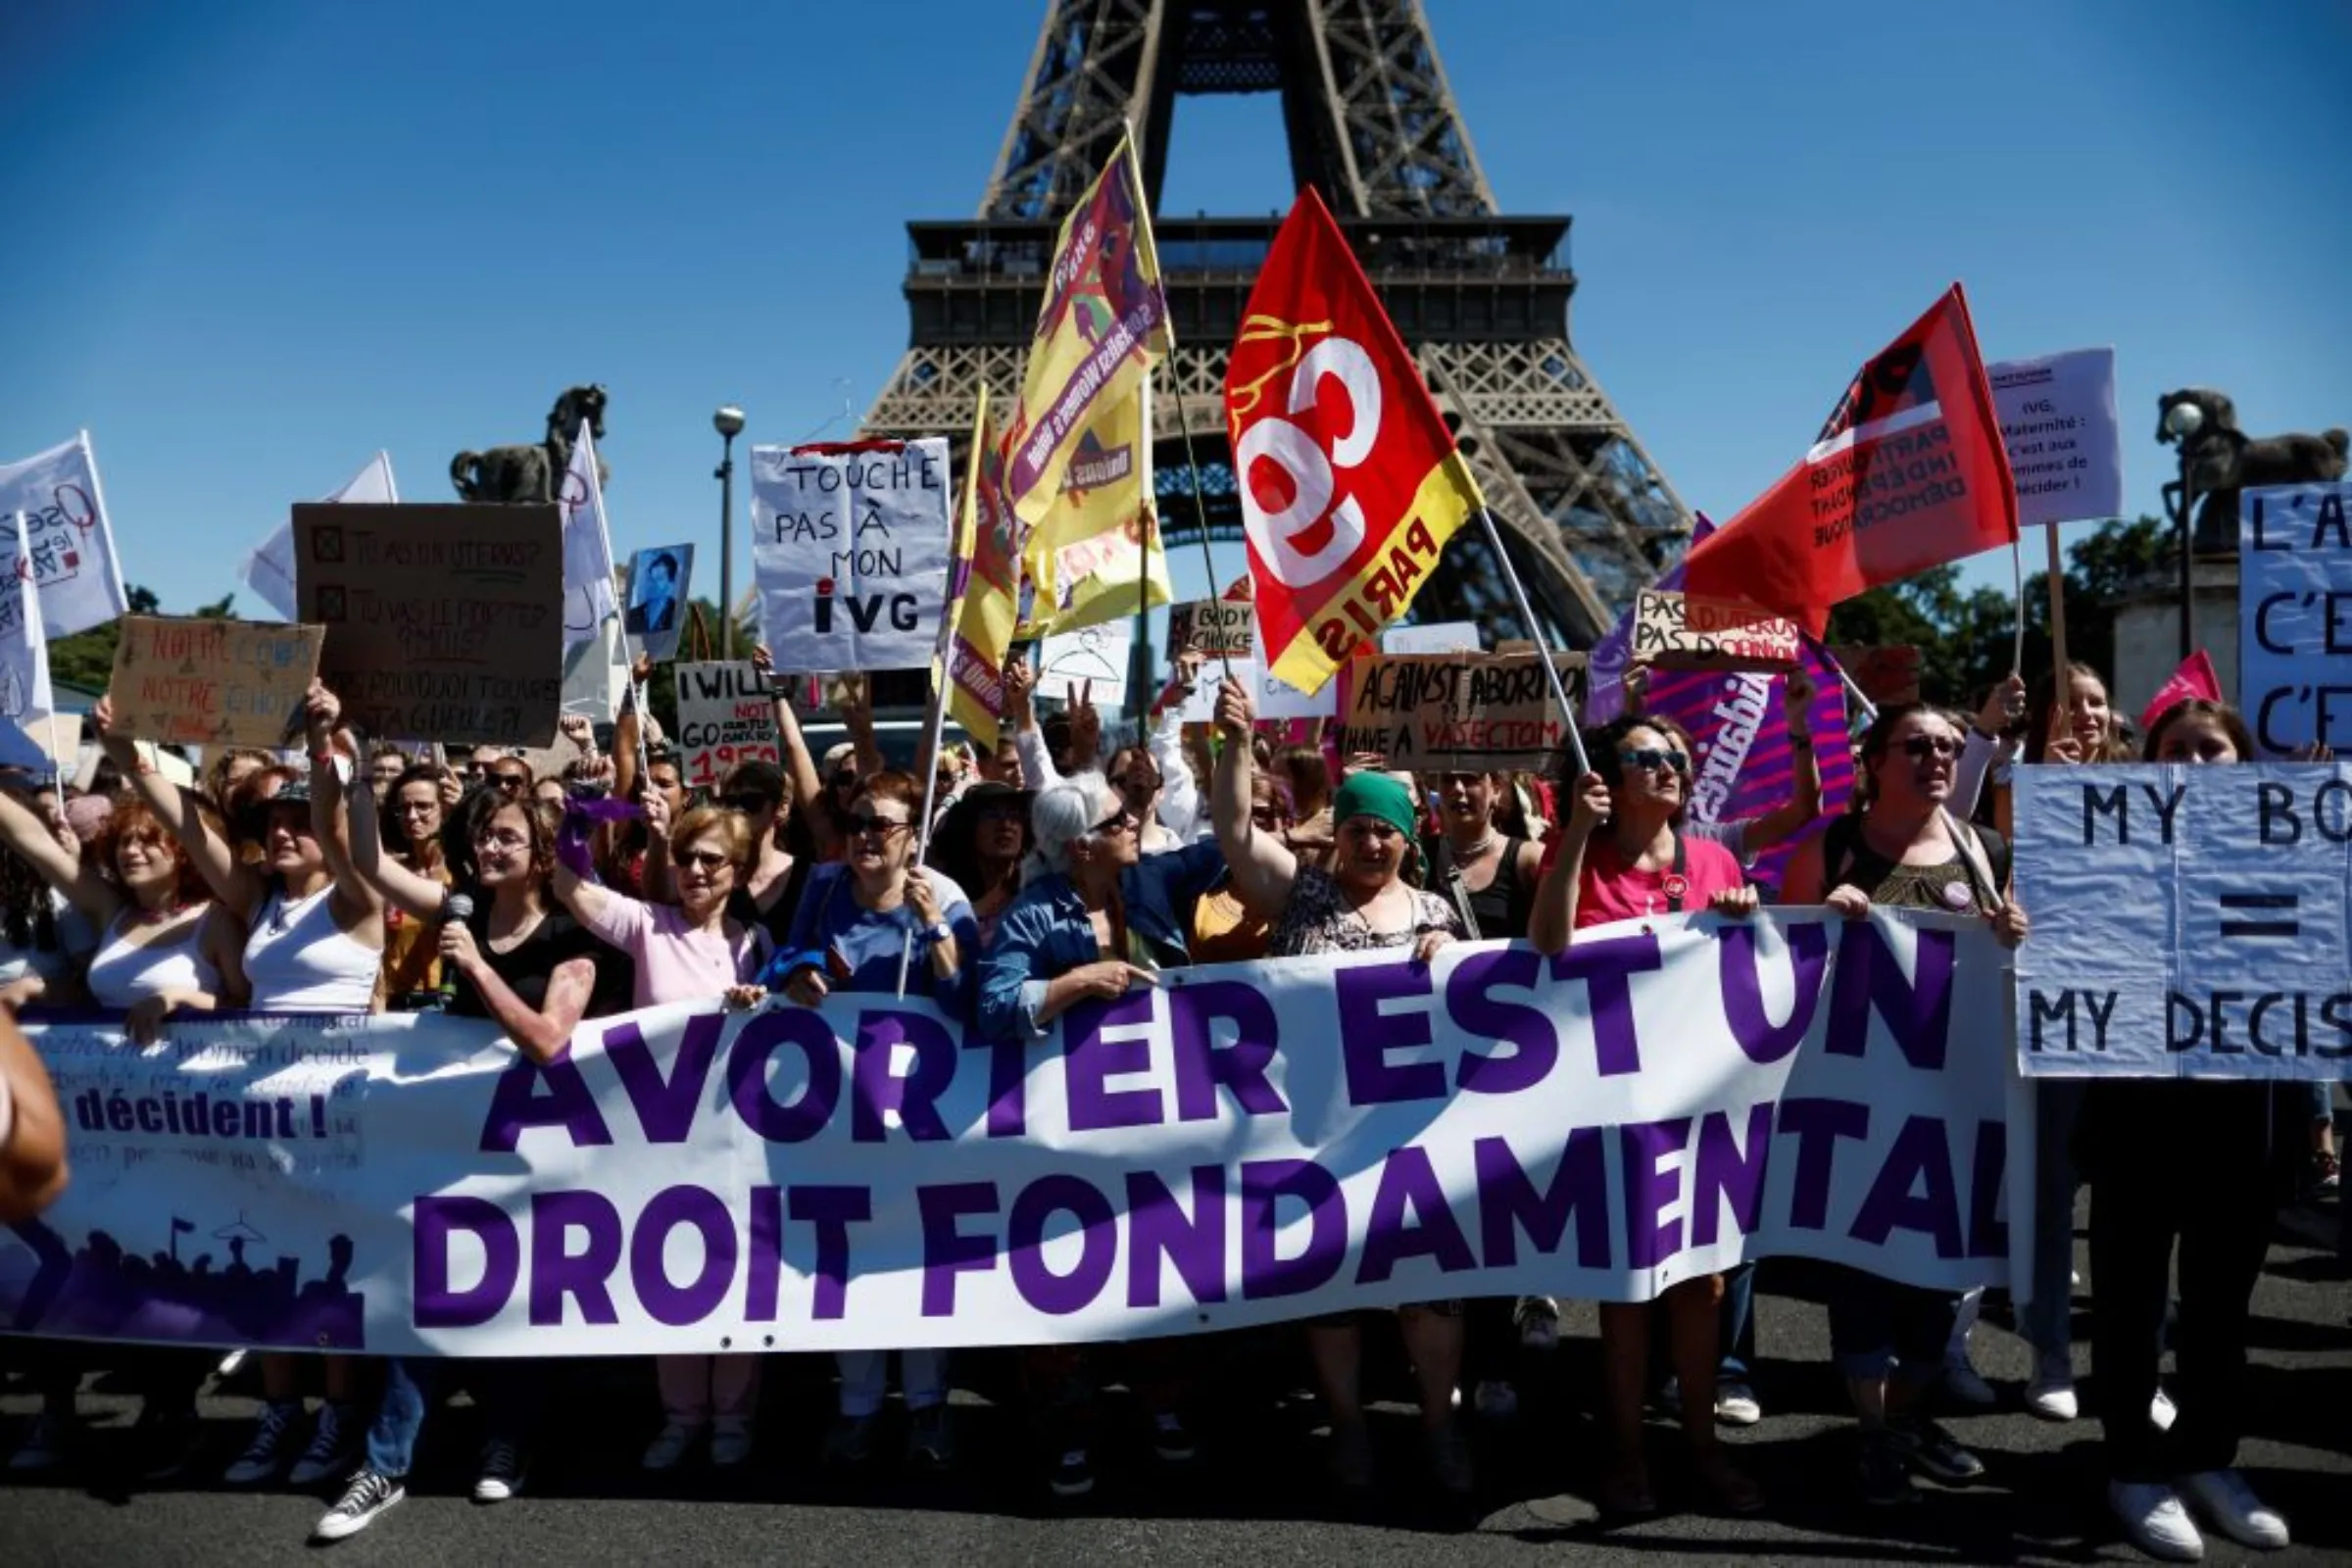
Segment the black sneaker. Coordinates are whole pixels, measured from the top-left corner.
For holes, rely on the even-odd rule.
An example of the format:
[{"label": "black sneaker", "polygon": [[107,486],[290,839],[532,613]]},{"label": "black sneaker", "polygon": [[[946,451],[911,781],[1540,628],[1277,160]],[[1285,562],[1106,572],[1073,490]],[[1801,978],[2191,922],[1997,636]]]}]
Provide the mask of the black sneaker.
[{"label": "black sneaker", "polygon": [[1863,1499],[1873,1506],[1899,1506],[1915,1504],[1921,1499],[1912,1480],[1904,1452],[1892,1439],[1891,1433],[1882,1430],[1864,1431],[1858,1468]]},{"label": "black sneaker", "polygon": [[1154,1453],[1161,1461],[1172,1464],[1188,1463],[1195,1458],[1198,1450],[1194,1438],[1180,1415],[1172,1411],[1163,1411],[1154,1415],[1152,1442]]},{"label": "black sneaker", "polygon": [[485,1443],[471,1495],[476,1504],[493,1504],[508,1500],[522,1490],[526,1471],[518,1447],[511,1441],[495,1439]]},{"label": "black sneaker", "polygon": [[1932,1420],[1923,1417],[1911,1419],[1886,1429],[1890,1443],[1909,1465],[1944,1485],[1966,1485],[1981,1479],[1985,1472],[1982,1460],[1959,1444],[1948,1432]]},{"label": "black sneaker", "polygon": [[1086,1495],[1094,1490],[1095,1476],[1087,1449],[1080,1447],[1064,1451],[1054,1464],[1049,1479],[1051,1489],[1055,1495],[1067,1498]]},{"label": "black sneaker", "polygon": [[405,1498],[405,1489],[400,1481],[364,1469],[353,1479],[341,1497],[316,1524],[312,1539],[318,1542],[340,1541],[363,1531]]},{"label": "black sneaker", "polygon": [[149,1482],[170,1482],[177,1479],[189,1469],[198,1451],[202,1426],[193,1407],[169,1408],[145,1403],[133,1427],[134,1462],[142,1479]]}]

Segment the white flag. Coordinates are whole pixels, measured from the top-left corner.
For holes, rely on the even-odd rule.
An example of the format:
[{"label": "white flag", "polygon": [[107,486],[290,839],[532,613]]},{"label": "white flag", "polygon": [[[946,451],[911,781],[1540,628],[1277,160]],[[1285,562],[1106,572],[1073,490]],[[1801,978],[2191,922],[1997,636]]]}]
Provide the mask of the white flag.
[{"label": "white flag", "polygon": [[[286,622],[300,621],[290,515],[248,556],[239,570],[243,582]],[[398,500],[389,454],[379,451],[343,488],[320,499],[326,503],[397,504]]]},{"label": "white flag", "polygon": [[566,650],[596,637],[603,622],[619,614],[613,593],[614,570],[591,430],[583,420],[562,486],[564,611],[564,642]]},{"label": "white flag", "polygon": [[0,583],[0,763],[47,771],[55,765],[48,749],[36,735],[44,736],[55,709],[41,603],[22,542],[30,524],[21,511],[13,514],[5,540],[10,565],[5,581]]},{"label": "white flag", "polygon": [[0,541],[0,569],[12,568],[22,550],[32,559],[50,634],[64,637],[111,621],[128,610],[91,445],[85,430],[74,440],[15,464],[0,465],[0,517],[23,514],[24,528]]}]

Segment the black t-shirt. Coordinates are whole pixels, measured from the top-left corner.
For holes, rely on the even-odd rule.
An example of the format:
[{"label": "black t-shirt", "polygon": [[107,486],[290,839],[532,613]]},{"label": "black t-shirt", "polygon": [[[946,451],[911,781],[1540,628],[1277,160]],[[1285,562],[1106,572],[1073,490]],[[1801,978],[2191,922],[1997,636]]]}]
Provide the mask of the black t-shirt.
[{"label": "black t-shirt", "polygon": [[[582,1017],[597,1017],[628,1011],[633,998],[634,964],[629,957],[598,940],[563,909],[550,909],[523,940],[507,953],[494,950],[488,937],[488,907],[479,907],[466,923],[488,965],[528,1008],[542,1009],[554,972],[571,958],[586,957],[595,965],[596,979]],[[448,1014],[482,1018],[492,1016],[475,985],[463,971],[455,971]]]},{"label": "black t-shirt", "polygon": [[767,932],[774,948],[780,952],[788,947],[787,940],[815,861],[812,857],[797,854],[776,899],[763,911],[748,889],[738,886],[730,895],[727,911],[729,917],[748,927],[760,927]]}]

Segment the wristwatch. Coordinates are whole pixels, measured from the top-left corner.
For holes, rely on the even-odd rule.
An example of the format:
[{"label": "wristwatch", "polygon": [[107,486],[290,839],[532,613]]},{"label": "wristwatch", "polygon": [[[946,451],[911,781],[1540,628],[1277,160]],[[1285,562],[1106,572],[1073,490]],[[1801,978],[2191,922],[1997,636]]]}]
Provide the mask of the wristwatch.
[{"label": "wristwatch", "polygon": [[940,920],[925,928],[921,933],[922,940],[928,945],[937,945],[950,939],[953,933],[950,925],[944,920]]}]

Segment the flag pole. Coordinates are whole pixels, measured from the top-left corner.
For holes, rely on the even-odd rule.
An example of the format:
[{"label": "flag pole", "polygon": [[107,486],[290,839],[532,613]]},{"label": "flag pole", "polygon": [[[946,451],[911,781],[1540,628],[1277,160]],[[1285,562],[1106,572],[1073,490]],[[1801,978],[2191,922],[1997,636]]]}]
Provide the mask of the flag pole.
[{"label": "flag pole", "polygon": [[1878,716],[1878,709],[1825,645],[1807,633],[1801,633],[1801,627],[1800,632],[1808,649],[1820,657],[1823,662],[1837,674],[1842,686],[1858,707],[1866,723],[1875,722]]},{"label": "flag pole", "polygon": [[[1189,472],[1199,541],[1206,572],[1206,594],[1213,603],[1219,598],[1218,578],[1206,533],[1206,521],[1200,470],[1190,427],[1189,413],[1183,393],[1180,371],[1172,379]],[[1234,679],[1230,653],[1221,654],[1225,679]],[[1237,471],[1237,485],[1242,481]]]},{"label": "flag pole", "polygon": [[1592,770],[1578,724],[1579,714],[1569,699],[1550,651],[1514,565],[1503,545],[1490,509],[1481,504],[1479,514],[1486,536],[1509,587],[1522,621],[1535,644],[1554,699],[1563,713],[1563,727],[1575,760],[1579,778]]},{"label": "flag pole", "polygon": [[2056,522],[2045,526],[2048,553],[2047,583],[2051,621],[2053,680],[2059,682],[2059,689],[2064,690],[2064,679],[2068,664],[2068,655],[2065,613],[2064,571]]},{"label": "flag pole", "polygon": [[[934,683],[928,728],[929,764],[924,770],[921,814],[917,824],[917,837],[912,866],[920,867],[927,858],[947,704],[943,687],[945,662],[935,661],[934,668],[941,672],[942,680]],[[911,926],[904,933],[896,990],[897,999],[905,1000],[915,933]]]},{"label": "flag pole", "polygon": [[2012,673],[2023,675],[2023,657],[2026,633],[2026,603],[2022,560],[2022,542],[2013,538],[2012,547],[2014,597],[2016,607]]},{"label": "flag pole", "polygon": [[63,762],[57,726],[60,715],[53,710],[48,717],[49,739],[53,764],[53,781],[60,814],[63,819],[66,807]]}]

